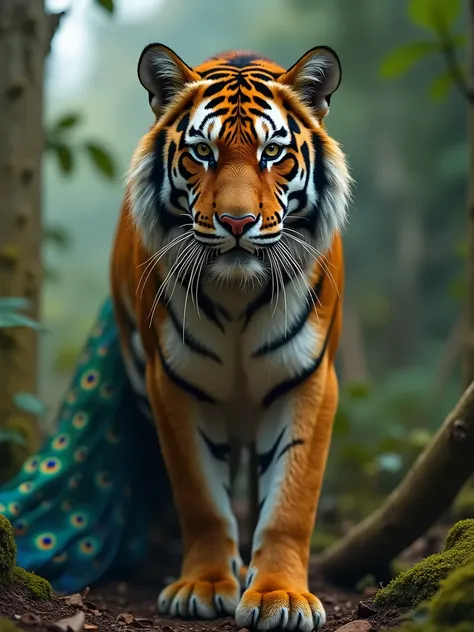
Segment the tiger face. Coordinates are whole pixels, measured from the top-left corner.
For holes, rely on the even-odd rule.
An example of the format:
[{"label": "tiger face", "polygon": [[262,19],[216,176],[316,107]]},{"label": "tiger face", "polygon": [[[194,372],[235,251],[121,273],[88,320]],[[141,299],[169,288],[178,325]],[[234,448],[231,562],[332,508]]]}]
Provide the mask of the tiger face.
[{"label": "tiger face", "polygon": [[133,215],[147,249],[162,256],[169,266],[179,265],[180,273],[190,275],[198,266],[209,278],[231,281],[265,280],[279,274],[297,275],[330,246],[334,233],[344,227],[351,182],[342,150],[325,130],[323,120],[328,111],[331,95],[339,86],[341,75],[339,59],[334,51],[326,47],[313,48],[287,71],[270,61],[249,53],[225,53],[193,69],[188,66],[170,49],[160,44],[151,44],[143,51],[138,66],[139,79],[149,94],[149,100],[156,117],[155,123],[140,143],[132,159],[128,187]]}]

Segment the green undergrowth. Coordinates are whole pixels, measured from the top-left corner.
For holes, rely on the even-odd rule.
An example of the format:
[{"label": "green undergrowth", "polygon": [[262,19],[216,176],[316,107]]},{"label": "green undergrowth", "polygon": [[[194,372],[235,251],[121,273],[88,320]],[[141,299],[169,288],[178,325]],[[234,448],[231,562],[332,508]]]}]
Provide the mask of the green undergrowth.
[{"label": "green undergrowth", "polygon": [[434,596],[438,589],[442,580],[446,578],[455,570],[464,566],[469,562],[474,562],[474,519],[467,519],[457,523],[447,535],[444,548],[441,552],[430,556],[420,562],[394,579],[384,588],[377,593],[373,604],[379,608],[390,608],[411,609]]},{"label": "green undergrowth", "polygon": [[407,622],[400,628],[400,632],[473,632],[474,628],[474,555],[468,563],[452,572],[449,577],[441,582],[439,589],[428,603],[424,601],[412,615],[412,620]]},{"label": "green undergrowth", "polygon": [[[5,587],[11,585],[18,585],[26,588],[31,595],[39,599],[50,599],[52,595],[52,590],[50,584],[45,579],[16,566],[16,547],[12,527],[10,523],[6,517],[0,514],[0,587]],[[0,632],[4,632],[2,627]]]}]

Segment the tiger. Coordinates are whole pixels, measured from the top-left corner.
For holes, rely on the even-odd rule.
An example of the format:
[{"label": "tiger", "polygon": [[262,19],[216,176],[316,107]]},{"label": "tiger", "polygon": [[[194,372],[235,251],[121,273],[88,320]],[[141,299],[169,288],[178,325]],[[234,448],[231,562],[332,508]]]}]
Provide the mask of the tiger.
[{"label": "tiger", "polygon": [[[325,130],[324,120],[342,77],[340,58],[330,46],[314,46],[287,70],[260,54],[244,51],[223,52],[192,68],[165,44],[153,43],[144,48],[138,62],[138,80],[147,93],[154,120],[132,154],[112,254],[111,289],[124,361],[133,387],[155,425],[179,516],[183,549],[181,576],[161,590],[157,600],[158,612],[178,618],[210,619],[232,615],[240,627],[268,630],[277,628],[305,632],[320,628],[327,620],[322,602],[308,590],[308,567],[311,537],[327,459],[338,398],[335,358],[341,330],[344,275],[342,239],[350,203],[352,179],[344,152]],[[230,442],[256,446],[259,510],[248,566],[244,565],[239,549],[237,520],[232,510],[230,484]]]}]

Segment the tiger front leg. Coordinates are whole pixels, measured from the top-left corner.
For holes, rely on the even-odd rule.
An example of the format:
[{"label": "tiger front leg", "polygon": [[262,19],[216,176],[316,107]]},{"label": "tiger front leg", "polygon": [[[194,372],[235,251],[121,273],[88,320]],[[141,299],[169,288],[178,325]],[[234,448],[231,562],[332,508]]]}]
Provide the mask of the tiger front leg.
[{"label": "tiger front leg", "polygon": [[180,578],[166,587],[158,597],[158,608],[161,613],[177,617],[212,619],[219,616],[234,615],[241,593],[239,578],[242,562],[238,550],[238,532],[236,519],[232,512],[230,500],[230,451],[224,425],[203,415],[203,406],[197,404],[164,374],[161,364],[158,360],[147,367],[147,387],[157,425],[160,444],[170,478],[175,502],[179,513],[182,531],[184,554]]},{"label": "tiger front leg", "polygon": [[275,402],[260,426],[257,443],[261,511],[253,541],[251,562],[248,571],[246,589],[236,610],[236,621],[239,626],[261,630],[284,629],[308,632],[323,625],[326,618],[323,606],[317,597],[311,594],[308,587],[308,567],[311,537],[317,504],[320,494],[337,402],[337,381],[333,367],[324,362],[320,369],[286,401]]}]

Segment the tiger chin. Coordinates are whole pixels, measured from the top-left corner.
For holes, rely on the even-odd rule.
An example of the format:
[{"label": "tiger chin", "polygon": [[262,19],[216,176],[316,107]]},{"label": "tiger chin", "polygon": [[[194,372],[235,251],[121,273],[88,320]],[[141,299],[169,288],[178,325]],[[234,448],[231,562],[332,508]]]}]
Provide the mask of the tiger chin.
[{"label": "tiger chin", "polygon": [[[149,402],[180,517],[184,554],[180,579],[166,587],[157,598],[159,611],[173,616],[210,619],[233,614],[239,627],[309,631],[325,624],[325,608],[308,587],[309,549],[338,399],[338,384],[333,364],[342,325],[343,260],[341,234],[345,224],[352,182],[342,150],[325,129],[324,120],[342,77],[338,54],[324,45],[309,50],[288,70],[257,54],[237,51],[218,54],[192,69],[170,48],[157,43],[146,46],[138,62],[138,79],[146,91],[155,120],[133,153],[112,257],[111,284],[124,361],[135,391]],[[230,502],[230,441],[256,445],[260,512],[248,568],[244,567],[239,551],[237,523]]]}]

